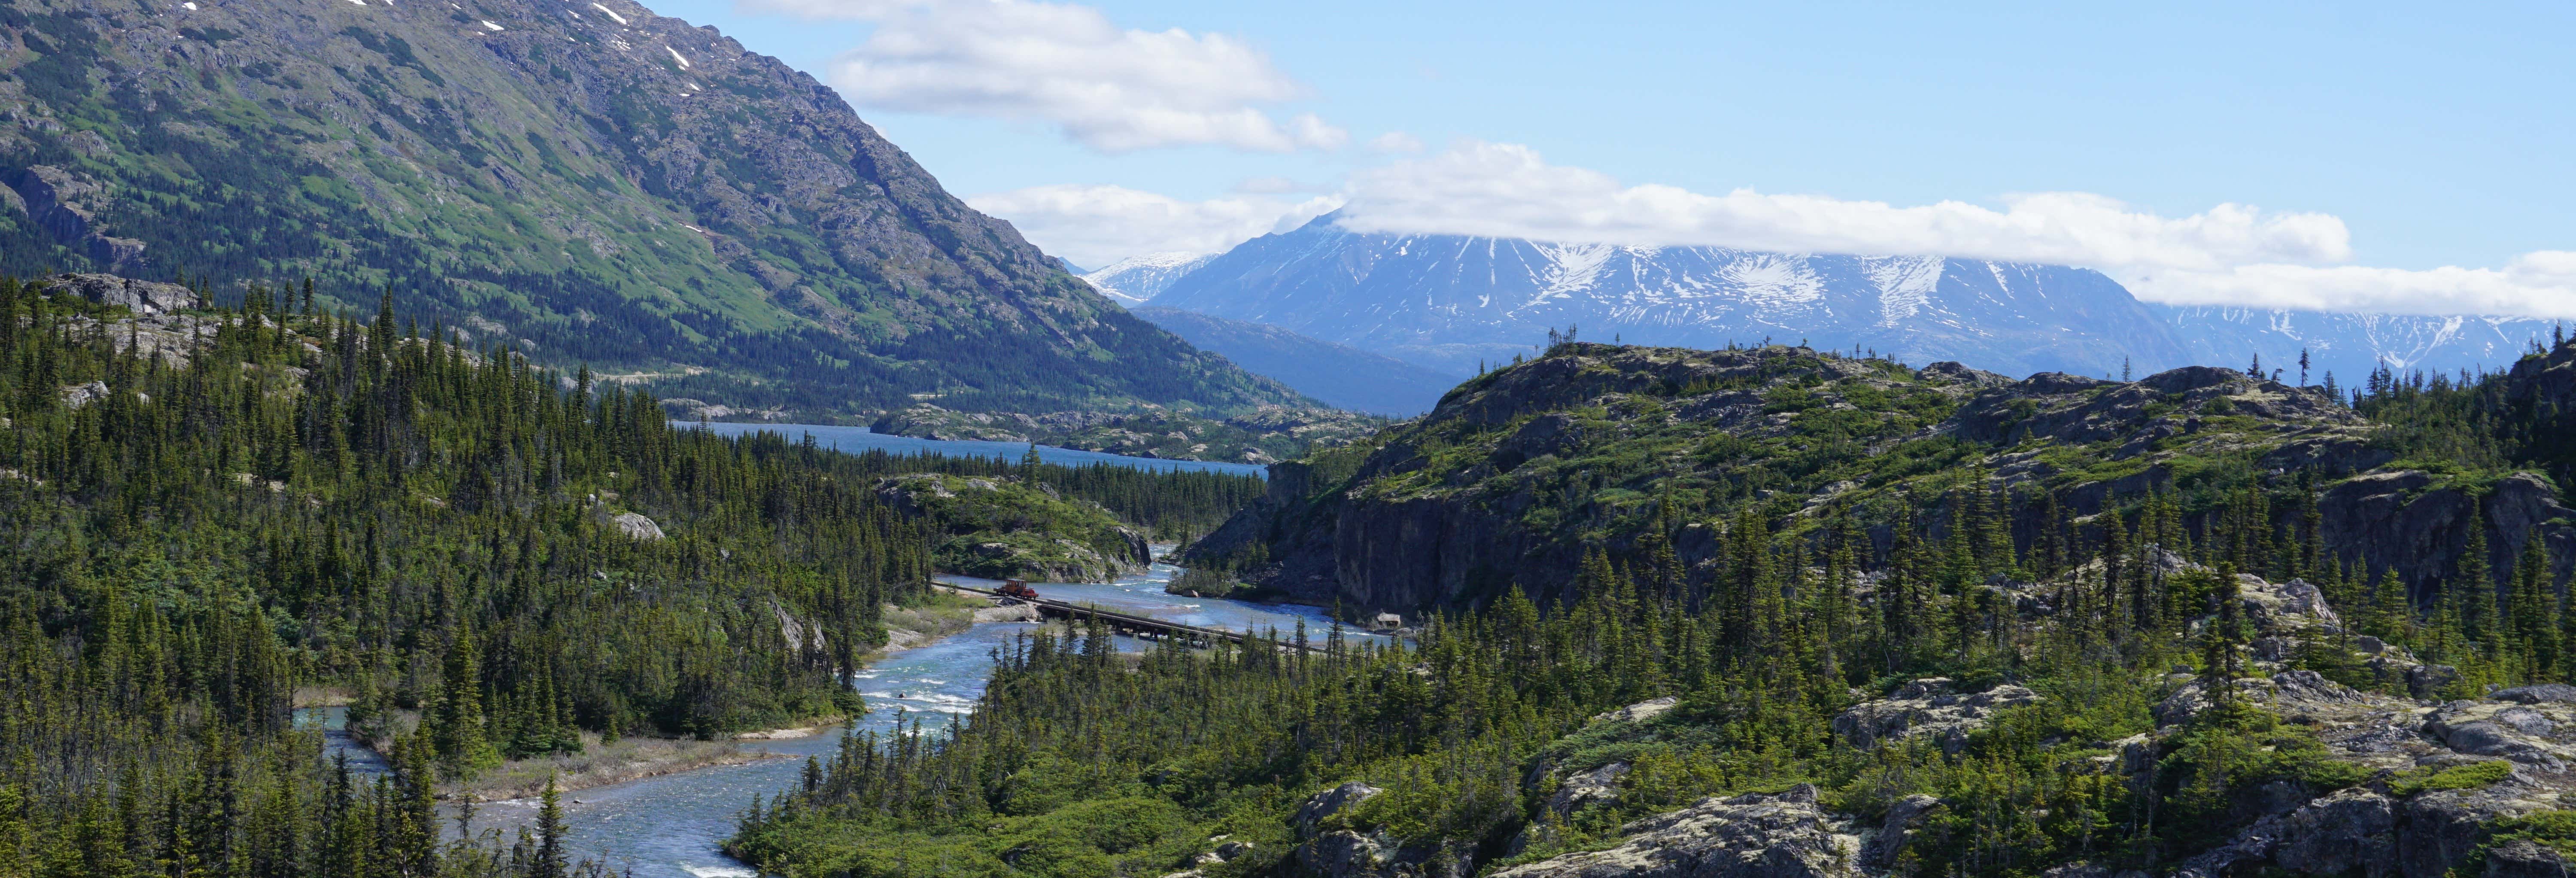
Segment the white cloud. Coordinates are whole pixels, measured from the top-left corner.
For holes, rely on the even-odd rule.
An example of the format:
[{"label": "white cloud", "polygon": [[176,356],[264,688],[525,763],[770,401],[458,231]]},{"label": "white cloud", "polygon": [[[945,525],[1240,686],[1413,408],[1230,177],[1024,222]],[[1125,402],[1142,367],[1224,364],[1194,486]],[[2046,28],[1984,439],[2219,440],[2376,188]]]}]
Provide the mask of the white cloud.
[{"label": "white cloud", "polygon": [[2576,252],[2547,251],[2525,255],[2501,269],[2449,267],[2413,270],[2346,265],[2354,256],[2346,224],[2332,214],[2267,211],[2226,203],[2187,217],[2167,218],[2100,195],[2058,192],[2007,196],[1999,209],[1953,201],[1910,207],[1809,195],[1776,195],[1741,189],[1715,196],[1662,185],[1627,185],[1594,170],[1548,164],[1527,146],[1464,142],[1440,154],[1360,171],[1352,176],[1342,225],[1355,231],[1489,236],[1646,246],[1717,246],[1761,250],[1882,255],[1915,254],[2074,265],[2103,270],[2149,301],[2362,312],[2576,316]]},{"label": "white cloud", "polygon": [[1340,205],[1338,196],[1323,196],[1297,201],[1248,195],[1193,201],[1113,185],[1050,185],[968,197],[969,206],[1009,221],[1043,250],[1083,265],[1104,265],[1129,256],[1165,252],[1209,253],[1222,251],[1252,237],[1293,228]]},{"label": "white cloud", "polygon": [[2423,271],[2357,266],[2320,267],[2270,264],[2241,266],[2222,272],[2151,272],[2123,279],[2142,298],[2179,304],[2247,305],[2328,311],[2576,317],[2576,251],[2539,251],[2518,257],[2501,269],[2448,266]]},{"label": "white cloud", "polygon": [[1404,131],[1389,131],[1369,140],[1369,149],[1382,153],[1417,153],[1426,148],[1420,139]]},{"label": "white cloud", "polygon": [[1344,226],[1361,231],[1458,234],[1657,246],[1698,245],[1799,252],[1926,254],[2112,267],[2146,266],[2210,270],[2253,262],[2325,263],[2349,257],[2349,233],[2335,216],[2310,213],[2270,214],[2232,203],[2177,220],[2134,211],[2109,198],[2079,193],[2048,193],[2010,197],[2003,211],[1954,201],[1913,208],[1808,195],[1772,195],[1744,189],[1714,196],[1663,185],[1627,186],[1597,171],[1549,164],[1525,146],[1467,142],[1435,156],[1370,169],[1354,175]]},{"label": "white cloud", "polygon": [[1120,29],[1093,7],[1022,0],[740,0],[746,7],[806,17],[866,20],[876,25],[867,42],[834,60],[829,79],[854,104],[911,112],[1041,121],[1055,125],[1076,142],[1111,153],[1175,145],[1214,145],[1265,152],[1341,148],[1349,135],[1309,112],[1283,123],[1261,108],[1298,98],[1304,90],[1253,46],[1228,35]]}]

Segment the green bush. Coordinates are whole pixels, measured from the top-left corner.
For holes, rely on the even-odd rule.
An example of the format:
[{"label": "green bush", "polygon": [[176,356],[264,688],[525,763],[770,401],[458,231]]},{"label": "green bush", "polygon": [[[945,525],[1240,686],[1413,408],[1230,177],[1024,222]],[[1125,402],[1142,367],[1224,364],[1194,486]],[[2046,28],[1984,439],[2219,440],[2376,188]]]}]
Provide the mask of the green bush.
[{"label": "green bush", "polygon": [[2392,779],[2389,785],[2391,793],[2402,797],[2432,792],[2478,788],[2500,781],[2512,774],[2511,762],[2497,760],[2439,769],[2419,769]]}]

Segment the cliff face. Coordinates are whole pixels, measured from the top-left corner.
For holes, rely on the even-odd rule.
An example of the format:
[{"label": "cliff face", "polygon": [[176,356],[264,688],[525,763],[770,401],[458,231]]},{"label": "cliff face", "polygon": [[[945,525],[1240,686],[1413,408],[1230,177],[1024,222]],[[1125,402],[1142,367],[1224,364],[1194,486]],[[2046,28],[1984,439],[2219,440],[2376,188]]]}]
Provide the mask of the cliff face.
[{"label": "cliff face", "polygon": [[724,36],[627,2],[301,0],[138,5],[94,0],[22,0],[0,12],[0,184],[0,270],[74,265],[157,279],[179,272],[225,284],[317,278],[324,303],[369,310],[387,287],[401,310],[557,361],[621,365],[670,376],[658,391],[756,408],[880,409],[936,392],[952,405],[1032,411],[1144,401],[1231,407],[1295,397],[1122,312],[999,221],[970,209],[815,80]]},{"label": "cliff face", "polygon": [[[2075,538],[2099,538],[2098,513],[2138,507],[2152,489],[2172,492],[2192,529],[2216,525],[2230,496],[2256,487],[2291,496],[2306,485],[2326,553],[2405,582],[2422,598],[2455,570],[2475,528],[2484,530],[2494,571],[2510,570],[2530,532],[2549,542],[2560,582],[2576,567],[2576,520],[2542,472],[2467,472],[2400,460],[2374,425],[2324,393],[2205,366],[2177,369],[2125,383],[2047,372],[2019,381],[1946,363],[1917,369],[1793,348],[1705,351],[1575,344],[1462,384],[1423,420],[1393,427],[1368,442],[1273,466],[1269,495],[1187,550],[1187,560],[1236,568],[1247,580],[1309,602],[1365,610],[1477,605],[1516,585],[1542,601],[1568,597],[1584,551],[1602,545],[1616,555],[1667,539],[1692,584],[1705,583],[1719,562],[1718,527],[1747,510],[1774,530],[1807,527],[1830,509],[1852,516],[1890,550],[1899,506],[1930,506],[1936,538],[1960,515],[1960,500],[1998,491],[2016,543],[2030,549],[2058,519]],[[2544,401],[2576,392],[2576,345],[2525,363],[2509,396]],[[2294,501],[2272,507],[2273,522],[2292,535],[2305,526]]]}]

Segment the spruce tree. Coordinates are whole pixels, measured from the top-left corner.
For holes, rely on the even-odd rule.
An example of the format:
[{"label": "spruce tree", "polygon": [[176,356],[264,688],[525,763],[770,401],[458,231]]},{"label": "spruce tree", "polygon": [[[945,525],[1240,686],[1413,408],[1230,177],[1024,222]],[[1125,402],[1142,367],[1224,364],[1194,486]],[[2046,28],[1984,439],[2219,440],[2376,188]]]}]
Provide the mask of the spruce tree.
[{"label": "spruce tree", "polygon": [[473,632],[468,628],[453,633],[443,666],[440,693],[428,728],[442,774],[463,779],[499,765],[502,759],[488,734],[479,660]]}]

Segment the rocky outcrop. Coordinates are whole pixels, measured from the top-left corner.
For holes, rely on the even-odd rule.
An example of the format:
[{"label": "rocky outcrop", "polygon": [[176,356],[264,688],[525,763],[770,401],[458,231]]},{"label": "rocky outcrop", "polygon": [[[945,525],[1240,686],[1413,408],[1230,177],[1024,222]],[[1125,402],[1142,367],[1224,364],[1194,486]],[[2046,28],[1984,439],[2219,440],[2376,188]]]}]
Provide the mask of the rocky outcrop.
[{"label": "rocky outcrop", "polygon": [[[2325,679],[2313,670],[2282,671],[2267,678],[2242,678],[2234,681],[2238,698],[2295,717],[2304,717],[2356,707],[2387,704],[2387,699],[2370,695]],[[2209,707],[2205,681],[2195,680],[2184,685],[2157,705],[2152,711],[2160,727],[2170,727],[2186,723]]]},{"label": "rocky outcrop", "polygon": [[147,269],[143,259],[146,243],[135,239],[111,236],[98,224],[98,216],[108,197],[103,187],[80,173],[46,165],[36,165],[0,173],[0,183],[5,183],[15,197],[10,201],[58,243],[86,256],[95,264],[111,272]]},{"label": "rocky outcrop", "polygon": [[[2197,413],[2223,398],[2220,408],[2268,420],[2316,426],[2358,425],[2359,417],[2318,390],[2253,378],[2238,370],[2196,366],[2166,371],[2129,384],[2055,373],[2042,373],[2010,385],[1987,389],[1962,408],[1944,428],[1962,438],[2008,446],[2030,439],[2049,439],[2071,445],[2133,439],[2172,413]],[[2132,448],[2124,444],[2115,460],[2147,452],[2145,444]]]},{"label": "rocky outcrop", "polygon": [[1917,794],[1904,797],[1891,804],[1879,830],[1868,838],[1862,849],[1861,866],[1876,873],[1884,873],[1895,869],[1906,844],[1915,830],[1942,806],[1939,799],[1930,795]]},{"label": "rocky outcrop", "polygon": [[648,541],[665,539],[665,535],[659,525],[650,518],[639,513],[629,512],[616,515],[610,520],[620,532],[633,539]]},{"label": "rocky outcrop", "polygon": [[1706,799],[1687,809],[1637,821],[1621,827],[1622,843],[1607,850],[1574,853],[1495,872],[1493,878],[1740,878],[1859,878],[1860,839],[1848,823],[1818,808],[1814,786],[1803,785],[1784,793]]},{"label": "rocky outcrop", "polygon": [[1354,780],[1312,796],[1293,814],[1292,821],[1304,840],[1295,853],[1298,863],[1314,873],[1341,878],[1365,878],[1382,874],[1394,858],[1396,845],[1382,833],[1364,834],[1349,828],[1321,829],[1325,821],[1384,791]]},{"label": "rocky outcrop", "polygon": [[1313,795],[1294,813],[1292,820],[1302,834],[1313,834],[1323,821],[1373,797],[1382,793],[1382,789],[1362,782],[1351,781]]},{"label": "rocky outcrop", "polygon": [[1665,696],[1629,705],[1593,716],[1589,721],[1593,723],[1610,722],[1621,722],[1638,723],[1647,721],[1668,712],[1678,704],[1678,697]]},{"label": "rocky outcrop", "polygon": [[62,406],[68,410],[75,410],[105,398],[110,391],[103,381],[92,381],[83,384],[66,386],[60,389],[59,395]]},{"label": "rocky outcrop", "polygon": [[2424,720],[2423,731],[2460,754],[2499,757],[2551,773],[2564,772],[2570,761],[2576,761],[2576,705],[2553,701],[2533,702],[2483,700],[2451,702],[2432,712]]},{"label": "rocky outcrop", "polygon": [[2456,570],[2473,528],[2483,528],[2490,548],[2489,564],[2496,571],[2512,569],[2527,535],[2537,527],[2552,551],[2554,579],[2563,583],[2576,569],[2576,529],[2565,522],[2576,519],[2576,512],[2560,502],[2557,490],[2539,475],[2518,472],[2493,483],[2480,499],[2470,487],[2416,469],[2361,474],[2326,489],[2319,498],[2321,532],[2328,546],[2372,571],[2384,571],[2421,598],[2429,595],[2436,583]]},{"label": "rocky outcrop", "polygon": [[38,279],[28,284],[41,292],[73,294],[99,304],[125,307],[139,315],[161,315],[186,310],[204,308],[205,302],[192,290],[179,284],[147,281],[109,274],[86,274],[64,273]]},{"label": "rocky outcrop", "polygon": [[2526,839],[2514,839],[2486,849],[2485,878],[2567,878],[2570,872],[2566,858],[2554,849]]},{"label": "rocky outcrop", "polygon": [[1887,698],[1862,702],[1837,715],[1831,723],[1835,732],[1856,747],[1872,750],[1880,745],[1920,737],[1937,742],[1945,752],[1955,754],[1966,745],[1969,733],[1984,726],[1994,710],[2040,702],[2040,695],[2020,685],[2003,684],[1981,692],[1957,693],[1954,681],[1946,678],[1928,678],[1907,683]]},{"label": "rocky outcrop", "polygon": [[1546,801],[1545,808],[1549,815],[1561,822],[1581,808],[1596,805],[1614,805],[1620,798],[1618,782],[1632,768],[1628,762],[1618,761],[1566,776]]}]

